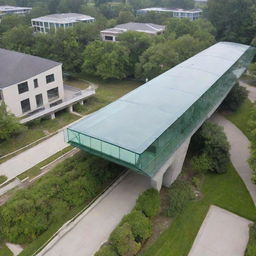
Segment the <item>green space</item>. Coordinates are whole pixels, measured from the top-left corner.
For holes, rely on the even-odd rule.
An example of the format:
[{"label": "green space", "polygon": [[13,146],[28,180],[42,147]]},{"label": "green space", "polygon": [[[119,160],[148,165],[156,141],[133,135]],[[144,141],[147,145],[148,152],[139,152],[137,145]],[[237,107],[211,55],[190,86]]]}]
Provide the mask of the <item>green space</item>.
[{"label": "green space", "polygon": [[141,255],[145,256],[183,256],[187,255],[191,248],[193,242],[206,215],[210,205],[216,205],[239,215],[248,219],[255,221],[256,219],[256,209],[244,184],[232,165],[229,164],[227,172],[223,174],[219,175],[208,173],[203,176],[201,182],[201,199],[190,201],[182,213],[173,219],[169,228],[163,233],[160,236],[154,244]]},{"label": "green space", "polygon": [[255,222],[252,226],[251,224],[250,231],[250,235],[249,240],[246,251],[245,256],[252,256],[256,255],[256,225]]},{"label": "green space", "polygon": [[87,206],[113,182],[123,171],[123,167],[118,166],[105,160],[95,157],[83,152],[79,152],[71,158],[67,159],[55,166],[52,170],[37,181],[30,187],[16,191],[8,201],[0,207],[0,236],[3,241],[7,241],[24,245],[26,249],[20,254],[30,256],[40,247],[66,222],[77,214]]},{"label": "green space", "polygon": [[[120,81],[114,80],[104,81],[100,79],[93,77],[84,75],[80,75],[79,78],[81,79],[88,80],[92,83],[99,87],[96,91],[96,95],[86,100],[86,103],[82,106],[78,104],[74,106],[74,110],[84,115],[89,114],[105,106],[121,97],[141,85],[141,82],[136,81],[132,80],[126,80]],[[76,87],[81,88],[81,84],[77,85],[75,84],[71,84]],[[68,80],[67,83],[69,83]]]},{"label": "green space", "polygon": [[53,120],[44,118],[33,121],[27,124],[27,129],[26,129],[22,132],[20,134],[14,135],[10,138],[1,142],[0,143],[0,155],[4,155],[10,153],[19,149],[43,137],[47,135],[55,132],[59,129],[78,119],[79,117],[75,115],[71,114],[66,111],[61,111],[57,113],[56,114],[56,119]]},{"label": "green space", "polygon": [[4,175],[0,175],[0,185],[5,182],[8,178]]},{"label": "green space", "polygon": [[238,109],[236,112],[224,112],[225,117],[238,127],[249,139],[250,135],[249,137],[248,123],[249,119],[251,110],[253,106],[253,102],[252,104],[249,100],[250,99],[246,99]]},{"label": "green space", "polygon": [[240,81],[241,80],[246,83],[252,86],[256,86],[256,77],[251,75],[245,74],[241,77]]},{"label": "green space", "polygon": [[12,256],[13,254],[10,250],[6,245],[0,245],[0,256]]},{"label": "green space", "polygon": [[67,147],[48,158],[36,165],[24,172],[17,177],[21,180],[22,180],[28,177],[31,179],[32,178],[40,174],[41,170],[40,168],[50,163],[71,150],[72,150],[73,147],[71,146],[69,146]]}]

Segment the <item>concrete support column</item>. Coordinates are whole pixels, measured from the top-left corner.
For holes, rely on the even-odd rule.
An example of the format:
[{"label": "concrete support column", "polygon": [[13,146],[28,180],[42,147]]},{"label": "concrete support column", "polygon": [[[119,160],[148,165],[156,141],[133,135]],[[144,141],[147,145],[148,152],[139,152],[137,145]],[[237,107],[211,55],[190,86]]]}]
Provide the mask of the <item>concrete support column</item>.
[{"label": "concrete support column", "polygon": [[51,113],[51,118],[52,120],[55,119],[55,113]]},{"label": "concrete support column", "polygon": [[71,114],[73,111],[73,105],[71,105],[68,107],[68,110]]},{"label": "concrete support column", "polygon": [[172,164],[171,165],[166,171],[163,178],[163,185],[166,187],[170,187],[172,183],[176,180],[180,173],[181,173],[183,165],[187,152],[191,137],[189,137],[180,147],[175,153],[174,159]]},{"label": "concrete support column", "polygon": [[159,191],[161,190],[162,185],[169,187],[176,179],[181,172],[182,171],[182,167],[184,162],[191,137],[189,137],[170,157],[163,165],[159,170],[151,179],[151,186]]},{"label": "concrete support column", "polygon": [[84,105],[84,101],[83,100],[79,102],[80,105]]}]

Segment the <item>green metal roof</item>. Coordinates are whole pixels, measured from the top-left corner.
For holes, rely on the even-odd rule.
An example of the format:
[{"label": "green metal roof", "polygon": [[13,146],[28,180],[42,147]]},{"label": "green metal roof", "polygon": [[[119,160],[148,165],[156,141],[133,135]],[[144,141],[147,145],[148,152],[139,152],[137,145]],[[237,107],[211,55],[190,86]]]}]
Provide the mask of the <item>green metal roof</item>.
[{"label": "green metal roof", "polygon": [[89,136],[139,154],[143,152],[169,127],[195,102],[248,50],[249,46],[245,45],[227,42],[220,42],[194,56],[152,80],[129,93],[121,98],[71,126],[70,129]]}]

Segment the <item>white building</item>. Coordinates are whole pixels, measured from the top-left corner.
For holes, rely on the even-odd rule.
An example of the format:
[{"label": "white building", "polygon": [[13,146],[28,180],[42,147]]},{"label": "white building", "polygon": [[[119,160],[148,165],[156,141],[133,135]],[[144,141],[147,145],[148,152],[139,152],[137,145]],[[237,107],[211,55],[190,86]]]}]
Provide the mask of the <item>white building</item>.
[{"label": "white building", "polygon": [[0,98],[7,106],[8,110],[18,117],[20,117],[29,113],[35,111],[53,106],[64,100],[64,91],[62,73],[62,64],[57,62],[42,58],[3,49],[0,49]]},{"label": "white building", "polygon": [[187,18],[191,20],[195,20],[200,18],[202,14],[202,9],[194,9],[188,10],[176,8],[170,9],[172,8],[151,7],[153,8],[146,8],[137,10],[137,15],[145,14],[149,12],[164,13],[170,13],[171,16],[178,18]]},{"label": "white building", "polygon": [[41,17],[35,18],[31,20],[32,26],[36,32],[42,32],[44,33],[49,32],[50,29],[66,28],[71,27],[76,23],[81,22],[87,23],[94,22],[95,18],[93,17],[81,14],[73,13],[63,13],[61,14],[53,14]]},{"label": "white building", "polygon": [[19,7],[13,6],[3,5],[5,6],[0,6],[0,15],[11,14],[24,14],[31,13],[29,12],[33,9],[29,7]]},{"label": "white building", "polygon": [[118,25],[113,28],[106,29],[101,31],[101,36],[102,40],[107,41],[117,41],[117,37],[122,33],[129,31],[133,31],[142,32],[152,35],[157,35],[163,33],[165,29],[165,26],[149,23],[139,23],[129,22],[131,23],[122,24]]}]

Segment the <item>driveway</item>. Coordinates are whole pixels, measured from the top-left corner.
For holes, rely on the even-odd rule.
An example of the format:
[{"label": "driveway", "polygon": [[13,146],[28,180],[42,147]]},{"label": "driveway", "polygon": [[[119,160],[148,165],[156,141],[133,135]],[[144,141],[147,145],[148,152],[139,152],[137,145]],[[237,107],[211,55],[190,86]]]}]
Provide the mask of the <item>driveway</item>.
[{"label": "driveway", "polygon": [[246,186],[256,206],[256,184],[253,184],[251,180],[252,174],[252,170],[251,170],[247,161],[250,156],[250,151],[249,149],[250,143],[246,136],[232,123],[221,115],[220,114],[216,114],[212,116],[211,120],[217,124],[223,127],[228,140],[231,146],[230,153],[231,162],[242,179]]},{"label": "driveway", "polygon": [[215,206],[211,206],[205,219],[200,229],[194,242],[191,250],[188,256],[244,256],[245,250],[248,242],[249,236],[249,227],[250,221],[232,213],[221,208]]},{"label": "driveway", "polygon": [[72,228],[68,227],[61,231],[64,235],[59,235],[42,250],[37,256],[69,256],[73,255],[78,256],[92,256],[107,239],[113,230],[121,220],[123,216],[127,214],[132,210],[139,195],[141,193],[150,187],[150,182],[148,177],[140,175],[134,172],[129,172],[120,182],[116,184],[107,191],[99,202],[95,203],[94,207],[85,211],[77,222],[73,224]]}]

